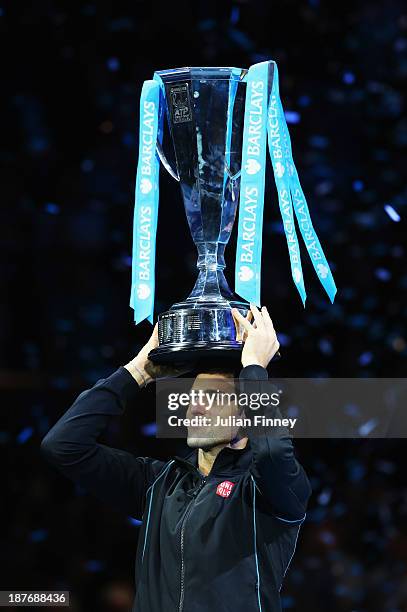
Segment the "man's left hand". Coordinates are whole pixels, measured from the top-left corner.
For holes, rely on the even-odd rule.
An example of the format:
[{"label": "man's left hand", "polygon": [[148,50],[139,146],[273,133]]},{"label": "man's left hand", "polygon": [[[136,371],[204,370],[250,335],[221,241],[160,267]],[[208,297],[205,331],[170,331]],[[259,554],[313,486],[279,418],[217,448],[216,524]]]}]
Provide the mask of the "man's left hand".
[{"label": "man's left hand", "polygon": [[242,339],[244,343],[241,360],[243,367],[250,365],[259,365],[266,368],[271,360],[279,349],[280,345],[270,316],[266,307],[264,306],[259,310],[256,305],[250,303],[250,309],[245,319],[235,307],[231,310],[236,323],[240,324],[244,330]]}]

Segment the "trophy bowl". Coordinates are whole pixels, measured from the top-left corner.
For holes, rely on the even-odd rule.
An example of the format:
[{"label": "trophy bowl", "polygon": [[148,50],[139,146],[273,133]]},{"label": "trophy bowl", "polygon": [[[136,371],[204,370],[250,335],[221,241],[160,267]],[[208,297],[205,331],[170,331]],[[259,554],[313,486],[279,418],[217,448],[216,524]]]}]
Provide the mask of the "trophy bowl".
[{"label": "trophy bowl", "polygon": [[176,303],[167,311],[158,315],[159,346],[149,353],[149,357],[153,362],[161,364],[215,357],[239,360],[242,347],[241,337],[243,330],[237,329],[231,311],[234,306],[245,316],[250,305],[230,290],[224,275],[224,252],[232,231],[239,200],[240,177],[246,86],[243,79],[248,70],[225,67],[210,68],[200,67],[188,67],[155,72],[155,78],[159,78],[175,159],[175,169],[168,161],[161,146],[157,142],[157,152],[165,168],[180,184],[187,219],[193,240],[198,250],[197,266],[199,273],[192,292],[184,301]]}]

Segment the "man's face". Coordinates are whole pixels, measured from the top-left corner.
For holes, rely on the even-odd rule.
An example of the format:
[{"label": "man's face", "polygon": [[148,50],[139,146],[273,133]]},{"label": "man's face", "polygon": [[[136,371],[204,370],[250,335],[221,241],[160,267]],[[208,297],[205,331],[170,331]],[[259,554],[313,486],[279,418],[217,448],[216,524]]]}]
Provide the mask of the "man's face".
[{"label": "man's face", "polygon": [[[238,416],[240,413],[238,405],[233,400],[233,395],[230,399],[226,394],[232,394],[236,393],[236,391],[232,374],[218,373],[200,373],[196,377],[191,389],[197,392],[196,398],[199,392],[199,403],[189,404],[186,415],[188,419],[198,415],[204,416],[211,420],[211,425],[206,425],[192,426],[188,427],[188,432],[187,443],[189,447],[208,449],[221,444],[228,443],[237,436],[239,427],[221,427],[216,425],[217,417],[226,418],[230,416]],[[216,395],[218,391],[227,399],[224,402],[216,400]]]}]

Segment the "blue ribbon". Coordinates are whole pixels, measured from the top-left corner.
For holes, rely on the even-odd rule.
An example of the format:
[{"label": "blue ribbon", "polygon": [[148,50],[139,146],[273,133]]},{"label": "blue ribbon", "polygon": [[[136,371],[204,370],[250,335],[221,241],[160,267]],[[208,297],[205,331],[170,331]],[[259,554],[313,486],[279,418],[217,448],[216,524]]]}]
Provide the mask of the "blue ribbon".
[{"label": "blue ribbon", "polygon": [[[282,128],[283,138],[283,147],[286,172],[287,170],[291,196],[295,213],[300,230],[302,236],[313,266],[318,277],[332,304],[333,303],[337,290],[334,279],[325,255],[312,223],[309,210],[305,196],[302,189],[292,155],[291,141],[281,101],[278,92],[278,71],[277,66],[274,62],[273,91],[277,92],[277,97],[279,121]],[[300,285],[296,285],[301,295]],[[276,171],[273,165],[274,175],[276,178]]]},{"label": "blue ribbon", "polygon": [[273,74],[273,81],[268,110],[268,142],[269,150],[278,196],[280,211],[282,219],[287,243],[290,261],[292,277],[300,295],[303,304],[305,306],[306,294],[302,271],[300,249],[296,233],[289,175],[286,166],[286,140],[283,144],[283,132],[279,102],[278,75],[276,79],[276,72],[277,68],[275,64]]},{"label": "blue ribbon", "polygon": [[238,294],[248,301],[260,305],[261,258],[266,158],[268,91],[268,84],[269,62],[264,62],[251,66],[246,77],[247,83],[244,124],[240,192],[238,233],[235,272],[235,289]]},{"label": "blue ribbon", "polygon": [[[261,123],[261,135],[258,142],[257,160],[260,165],[258,172],[254,172],[250,146],[253,132],[250,128],[250,122],[253,115],[253,88],[261,89],[267,94],[269,81],[269,66],[273,68],[270,98],[267,108],[267,122],[266,126],[269,150],[289,254],[293,281],[305,306],[306,294],[301,264],[300,249],[295,227],[294,213],[309,255],[317,275],[332,303],[337,289],[328,263],[312,223],[308,207],[293,159],[289,132],[279,94],[278,71],[277,64],[273,61],[256,64],[250,68],[247,77],[247,86],[242,155],[242,174],[239,209],[238,241],[236,258],[235,281],[236,292],[247,300],[260,305],[260,284],[262,237],[262,222],[264,191],[264,173],[266,153],[266,141],[263,131],[265,126]],[[248,202],[250,190],[254,190],[256,194],[255,208],[258,216],[250,229],[247,225],[247,217],[250,210]],[[263,86],[257,85],[258,80],[262,82]]]},{"label": "blue ribbon", "polygon": [[153,324],[154,307],[156,234],[158,214],[159,192],[159,162],[156,152],[157,137],[161,140],[162,132],[160,106],[160,84],[154,80],[144,81],[141,95],[140,104],[139,153],[136,181],[133,229],[132,279],[130,305],[134,310],[134,319],[137,324],[146,318]]}]

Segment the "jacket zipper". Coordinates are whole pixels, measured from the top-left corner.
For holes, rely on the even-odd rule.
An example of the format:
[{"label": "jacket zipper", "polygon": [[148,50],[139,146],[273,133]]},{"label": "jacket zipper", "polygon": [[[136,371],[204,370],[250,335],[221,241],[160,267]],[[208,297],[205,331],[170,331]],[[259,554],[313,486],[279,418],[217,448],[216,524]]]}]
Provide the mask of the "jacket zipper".
[{"label": "jacket zipper", "polygon": [[195,502],[197,496],[203,487],[207,479],[203,478],[198,488],[193,495],[193,499],[191,501],[182,521],[180,539],[181,563],[180,593],[180,596],[178,612],[182,612],[184,603],[185,587],[185,574],[184,551],[184,533],[185,529],[186,521]]}]

